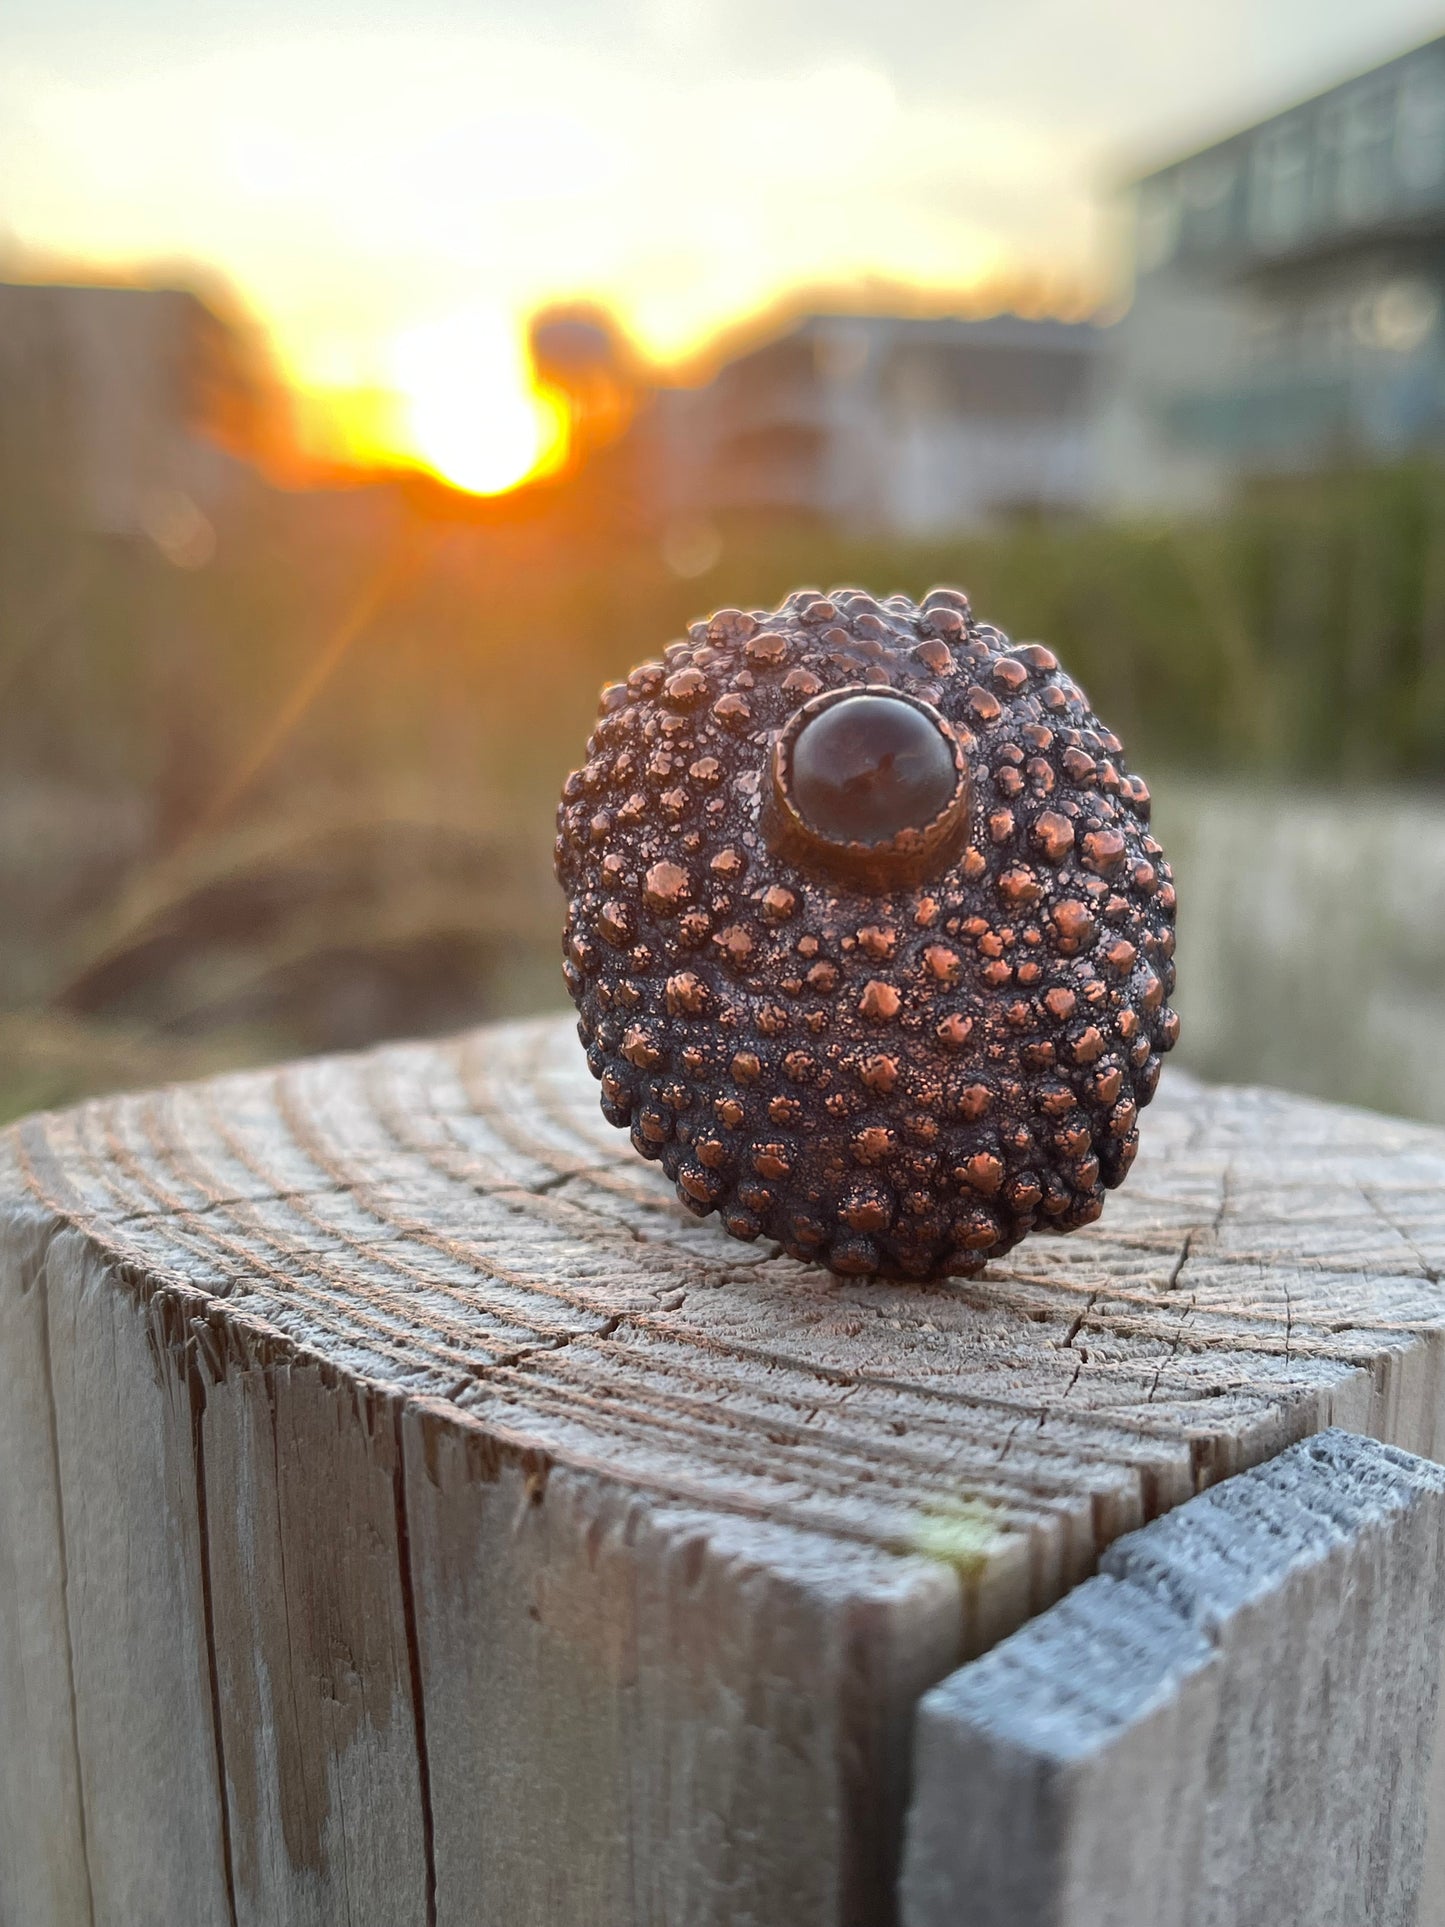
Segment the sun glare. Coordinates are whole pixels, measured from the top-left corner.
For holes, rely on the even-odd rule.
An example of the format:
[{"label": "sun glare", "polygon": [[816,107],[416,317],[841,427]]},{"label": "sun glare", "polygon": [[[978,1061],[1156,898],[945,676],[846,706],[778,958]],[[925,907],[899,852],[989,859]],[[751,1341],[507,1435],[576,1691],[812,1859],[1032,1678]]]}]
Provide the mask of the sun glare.
[{"label": "sun glare", "polygon": [[567,413],[560,399],[538,387],[523,342],[503,314],[489,310],[472,310],[411,331],[396,344],[393,373],[401,409],[401,430],[411,454],[430,470],[459,489],[478,495],[498,495],[529,479],[555,471],[566,456]]}]

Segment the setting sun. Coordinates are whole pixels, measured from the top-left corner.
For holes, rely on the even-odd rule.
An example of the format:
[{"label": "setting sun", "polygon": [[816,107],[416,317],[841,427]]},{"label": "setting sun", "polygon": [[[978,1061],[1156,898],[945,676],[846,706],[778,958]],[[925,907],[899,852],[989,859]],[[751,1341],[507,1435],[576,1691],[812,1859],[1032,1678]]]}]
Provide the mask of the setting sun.
[{"label": "setting sun", "polygon": [[400,430],[408,452],[447,482],[474,495],[497,495],[528,479],[557,470],[567,454],[567,413],[560,399],[538,387],[522,340],[500,312],[474,309],[410,331],[396,344],[392,374],[400,408]]}]

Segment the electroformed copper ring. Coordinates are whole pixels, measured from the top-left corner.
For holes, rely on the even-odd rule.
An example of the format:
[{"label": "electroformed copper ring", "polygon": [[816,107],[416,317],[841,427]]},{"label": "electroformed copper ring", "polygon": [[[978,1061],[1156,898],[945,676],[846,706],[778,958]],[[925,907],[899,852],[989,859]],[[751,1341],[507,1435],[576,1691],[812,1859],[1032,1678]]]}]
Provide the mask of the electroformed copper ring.
[{"label": "electroformed copper ring", "polygon": [[1051,650],[978,621],[961,591],[939,587],[920,602],[853,589],[797,591],[773,610],[721,610],[604,692],[584,764],[568,778],[558,815],[557,874],[569,901],[563,967],[604,1115],[665,1170],[686,1209],[841,1273],[909,1279],[974,1275],[1032,1231],[1069,1232],[1094,1220],[1138,1150],[1138,1122],[1174,1040],[1174,883],[1149,823],[1149,790]]}]

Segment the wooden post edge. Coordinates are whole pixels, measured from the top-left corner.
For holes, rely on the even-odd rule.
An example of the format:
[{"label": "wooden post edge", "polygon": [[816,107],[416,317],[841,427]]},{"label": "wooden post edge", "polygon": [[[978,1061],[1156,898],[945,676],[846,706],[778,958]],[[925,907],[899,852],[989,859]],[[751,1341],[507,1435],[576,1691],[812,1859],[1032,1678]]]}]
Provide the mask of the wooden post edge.
[{"label": "wooden post edge", "polygon": [[1418,1920],[1445,1615],[1445,1467],[1332,1428],[1201,1495],[1109,1547],[1096,1577],[923,1696],[900,1901],[904,1927],[1030,1927],[1271,1927],[1305,1921],[1312,1927],[1403,1927]]}]

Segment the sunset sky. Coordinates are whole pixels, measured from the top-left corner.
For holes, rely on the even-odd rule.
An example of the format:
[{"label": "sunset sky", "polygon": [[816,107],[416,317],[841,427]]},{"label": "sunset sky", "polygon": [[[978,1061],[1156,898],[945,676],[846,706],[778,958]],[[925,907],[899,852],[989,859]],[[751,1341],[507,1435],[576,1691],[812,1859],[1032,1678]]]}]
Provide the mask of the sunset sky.
[{"label": "sunset sky", "polygon": [[846,288],[878,276],[944,298],[1004,272],[1037,271],[1060,283],[1107,286],[1107,190],[1134,167],[1194,145],[1441,30],[1440,4],[1416,0],[1077,0],[798,0],[502,0],[466,6],[441,0],[165,5],[159,0],[5,0],[0,9],[0,273],[155,271],[219,276],[270,330],[282,368],[304,389],[398,388],[470,322],[502,347],[538,303],[581,296],[607,302],[646,353],[667,361],[694,352],[712,333],[800,286]]}]

